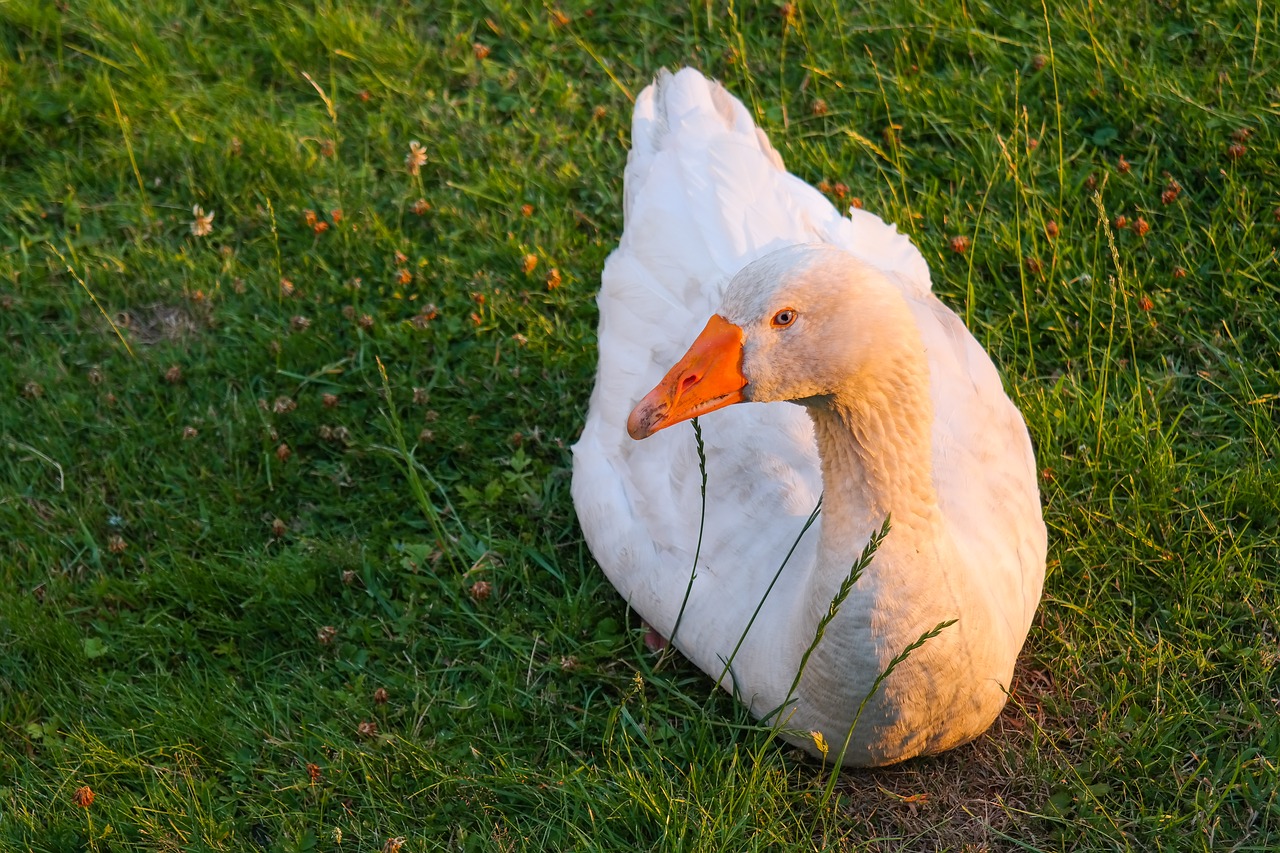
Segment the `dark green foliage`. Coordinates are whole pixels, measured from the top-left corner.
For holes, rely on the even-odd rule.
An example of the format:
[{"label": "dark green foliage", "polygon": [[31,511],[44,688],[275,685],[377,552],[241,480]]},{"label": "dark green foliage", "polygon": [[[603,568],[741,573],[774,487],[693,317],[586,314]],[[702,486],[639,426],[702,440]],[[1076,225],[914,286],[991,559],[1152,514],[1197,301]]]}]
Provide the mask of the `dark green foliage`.
[{"label": "dark green foliage", "polygon": [[[396,836],[418,850],[1275,849],[1280,826],[1277,723],[1280,397],[1280,174],[1277,118],[1280,10],[1255,2],[1052,4],[1048,13],[1016,3],[574,4],[158,2],[0,3],[0,847],[21,850],[375,850]],[[631,98],[659,67],[685,63],[718,77],[750,105],[795,174],[897,222],[925,252],[938,294],[962,314],[1001,366],[1038,446],[1051,540],[1048,586],[1010,709],[990,736],[939,759],[844,777],[823,806],[824,772],[773,742],[687,664],[655,670],[642,631],[585,552],[568,497],[570,457],[594,375],[595,286],[618,232]],[[388,413],[396,413],[444,536],[414,501]],[[214,214],[211,234],[193,235],[194,205]],[[427,152],[418,175],[405,166],[412,140]],[[82,784],[98,793],[88,810],[71,800]]]}]

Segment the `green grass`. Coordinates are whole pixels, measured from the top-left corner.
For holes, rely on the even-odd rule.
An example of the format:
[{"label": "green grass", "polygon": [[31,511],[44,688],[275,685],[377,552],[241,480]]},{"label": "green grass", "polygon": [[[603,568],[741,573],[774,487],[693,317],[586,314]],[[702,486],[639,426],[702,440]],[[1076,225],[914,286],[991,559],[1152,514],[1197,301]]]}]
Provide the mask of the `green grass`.
[{"label": "green grass", "polygon": [[[514,3],[281,5],[258,2],[40,3],[0,4],[0,697],[0,848],[19,850],[376,850],[402,836],[406,850],[1274,850],[1280,843],[1278,665],[1280,658],[1280,263],[1280,11],[1270,2],[1051,4],[1048,15],[1015,2],[911,2],[762,4],[565,4],[560,10]],[[933,269],[935,290],[963,316],[1000,365],[1037,444],[1050,537],[1050,575],[1009,709],[987,737],[940,758],[843,776],[826,802],[826,772],[769,739],[687,663],[655,670],[642,631],[585,551],[568,495],[570,456],[593,380],[597,273],[621,230],[621,180],[633,97],[660,66],[699,65],[747,101],[796,175],[848,191],[913,236]],[[407,479],[389,414],[399,418],[435,516],[424,515]],[[191,234],[193,204],[216,214],[209,236]],[[418,176],[404,166],[413,139],[429,154]],[[87,810],[72,801],[83,784],[98,795]]]}]

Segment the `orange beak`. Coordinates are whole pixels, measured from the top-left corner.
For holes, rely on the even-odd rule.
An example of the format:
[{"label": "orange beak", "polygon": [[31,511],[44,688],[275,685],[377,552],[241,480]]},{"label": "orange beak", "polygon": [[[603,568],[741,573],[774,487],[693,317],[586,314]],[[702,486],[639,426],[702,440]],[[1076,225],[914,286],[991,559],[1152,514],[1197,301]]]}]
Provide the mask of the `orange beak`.
[{"label": "orange beak", "polygon": [[627,429],[633,439],[643,439],[671,425],[743,401],[742,389],[748,384],[742,373],[743,345],[743,330],[716,313],[711,318],[683,358],[670,370],[660,383],[638,403],[628,418]]}]

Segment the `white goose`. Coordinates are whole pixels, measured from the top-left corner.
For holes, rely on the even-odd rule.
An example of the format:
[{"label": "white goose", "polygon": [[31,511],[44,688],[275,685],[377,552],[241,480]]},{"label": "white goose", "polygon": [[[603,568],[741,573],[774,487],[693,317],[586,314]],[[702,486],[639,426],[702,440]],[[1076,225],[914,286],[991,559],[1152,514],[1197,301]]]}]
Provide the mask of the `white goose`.
[{"label": "white goose", "polygon": [[[850,766],[882,765],[954,747],[981,734],[1000,712],[1042,588],[1046,542],[1030,436],[990,360],[956,315],[931,294],[928,266],[910,241],[876,216],[854,208],[846,220],[814,189],[790,174],[740,102],[692,69],[662,74],[637,99],[625,183],[625,225],[619,246],[605,264],[599,298],[599,368],[585,429],[574,449],[573,498],[590,550],[630,606],[666,637],[685,655],[760,716],[771,713],[790,741],[818,755],[811,732],[821,732],[834,759],[864,698],[893,658],[940,622],[958,620],[915,651],[885,679],[862,712],[843,761]],[[891,531],[814,651],[793,694],[788,692],[817,626],[870,537],[891,514]],[[701,420],[707,460],[705,523],[696,575],[681,613],[699,536],[701,478],[693,431],[664,427],[723,408]],[[766,597],[765,593],[822,494],[822,511]]]}]

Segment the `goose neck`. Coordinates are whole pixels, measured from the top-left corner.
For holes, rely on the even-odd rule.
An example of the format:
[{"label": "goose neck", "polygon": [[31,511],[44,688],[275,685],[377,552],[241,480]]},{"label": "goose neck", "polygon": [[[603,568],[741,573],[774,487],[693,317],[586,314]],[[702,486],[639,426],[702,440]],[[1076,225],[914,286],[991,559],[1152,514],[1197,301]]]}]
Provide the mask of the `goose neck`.
[{"label": "goose neck", "polygon": [[931,462],[932,405],[924,377],[925,365],[907,364],[872,377],[861,377],[844,393],[839,393],[808,409],[814,424],[824,482],[823,550],[839,554],[842,563],[857,554],[868,535],[891,515],[896,540],[904,539],[907,531],[921,532],[936,523],[938,509]]}]

